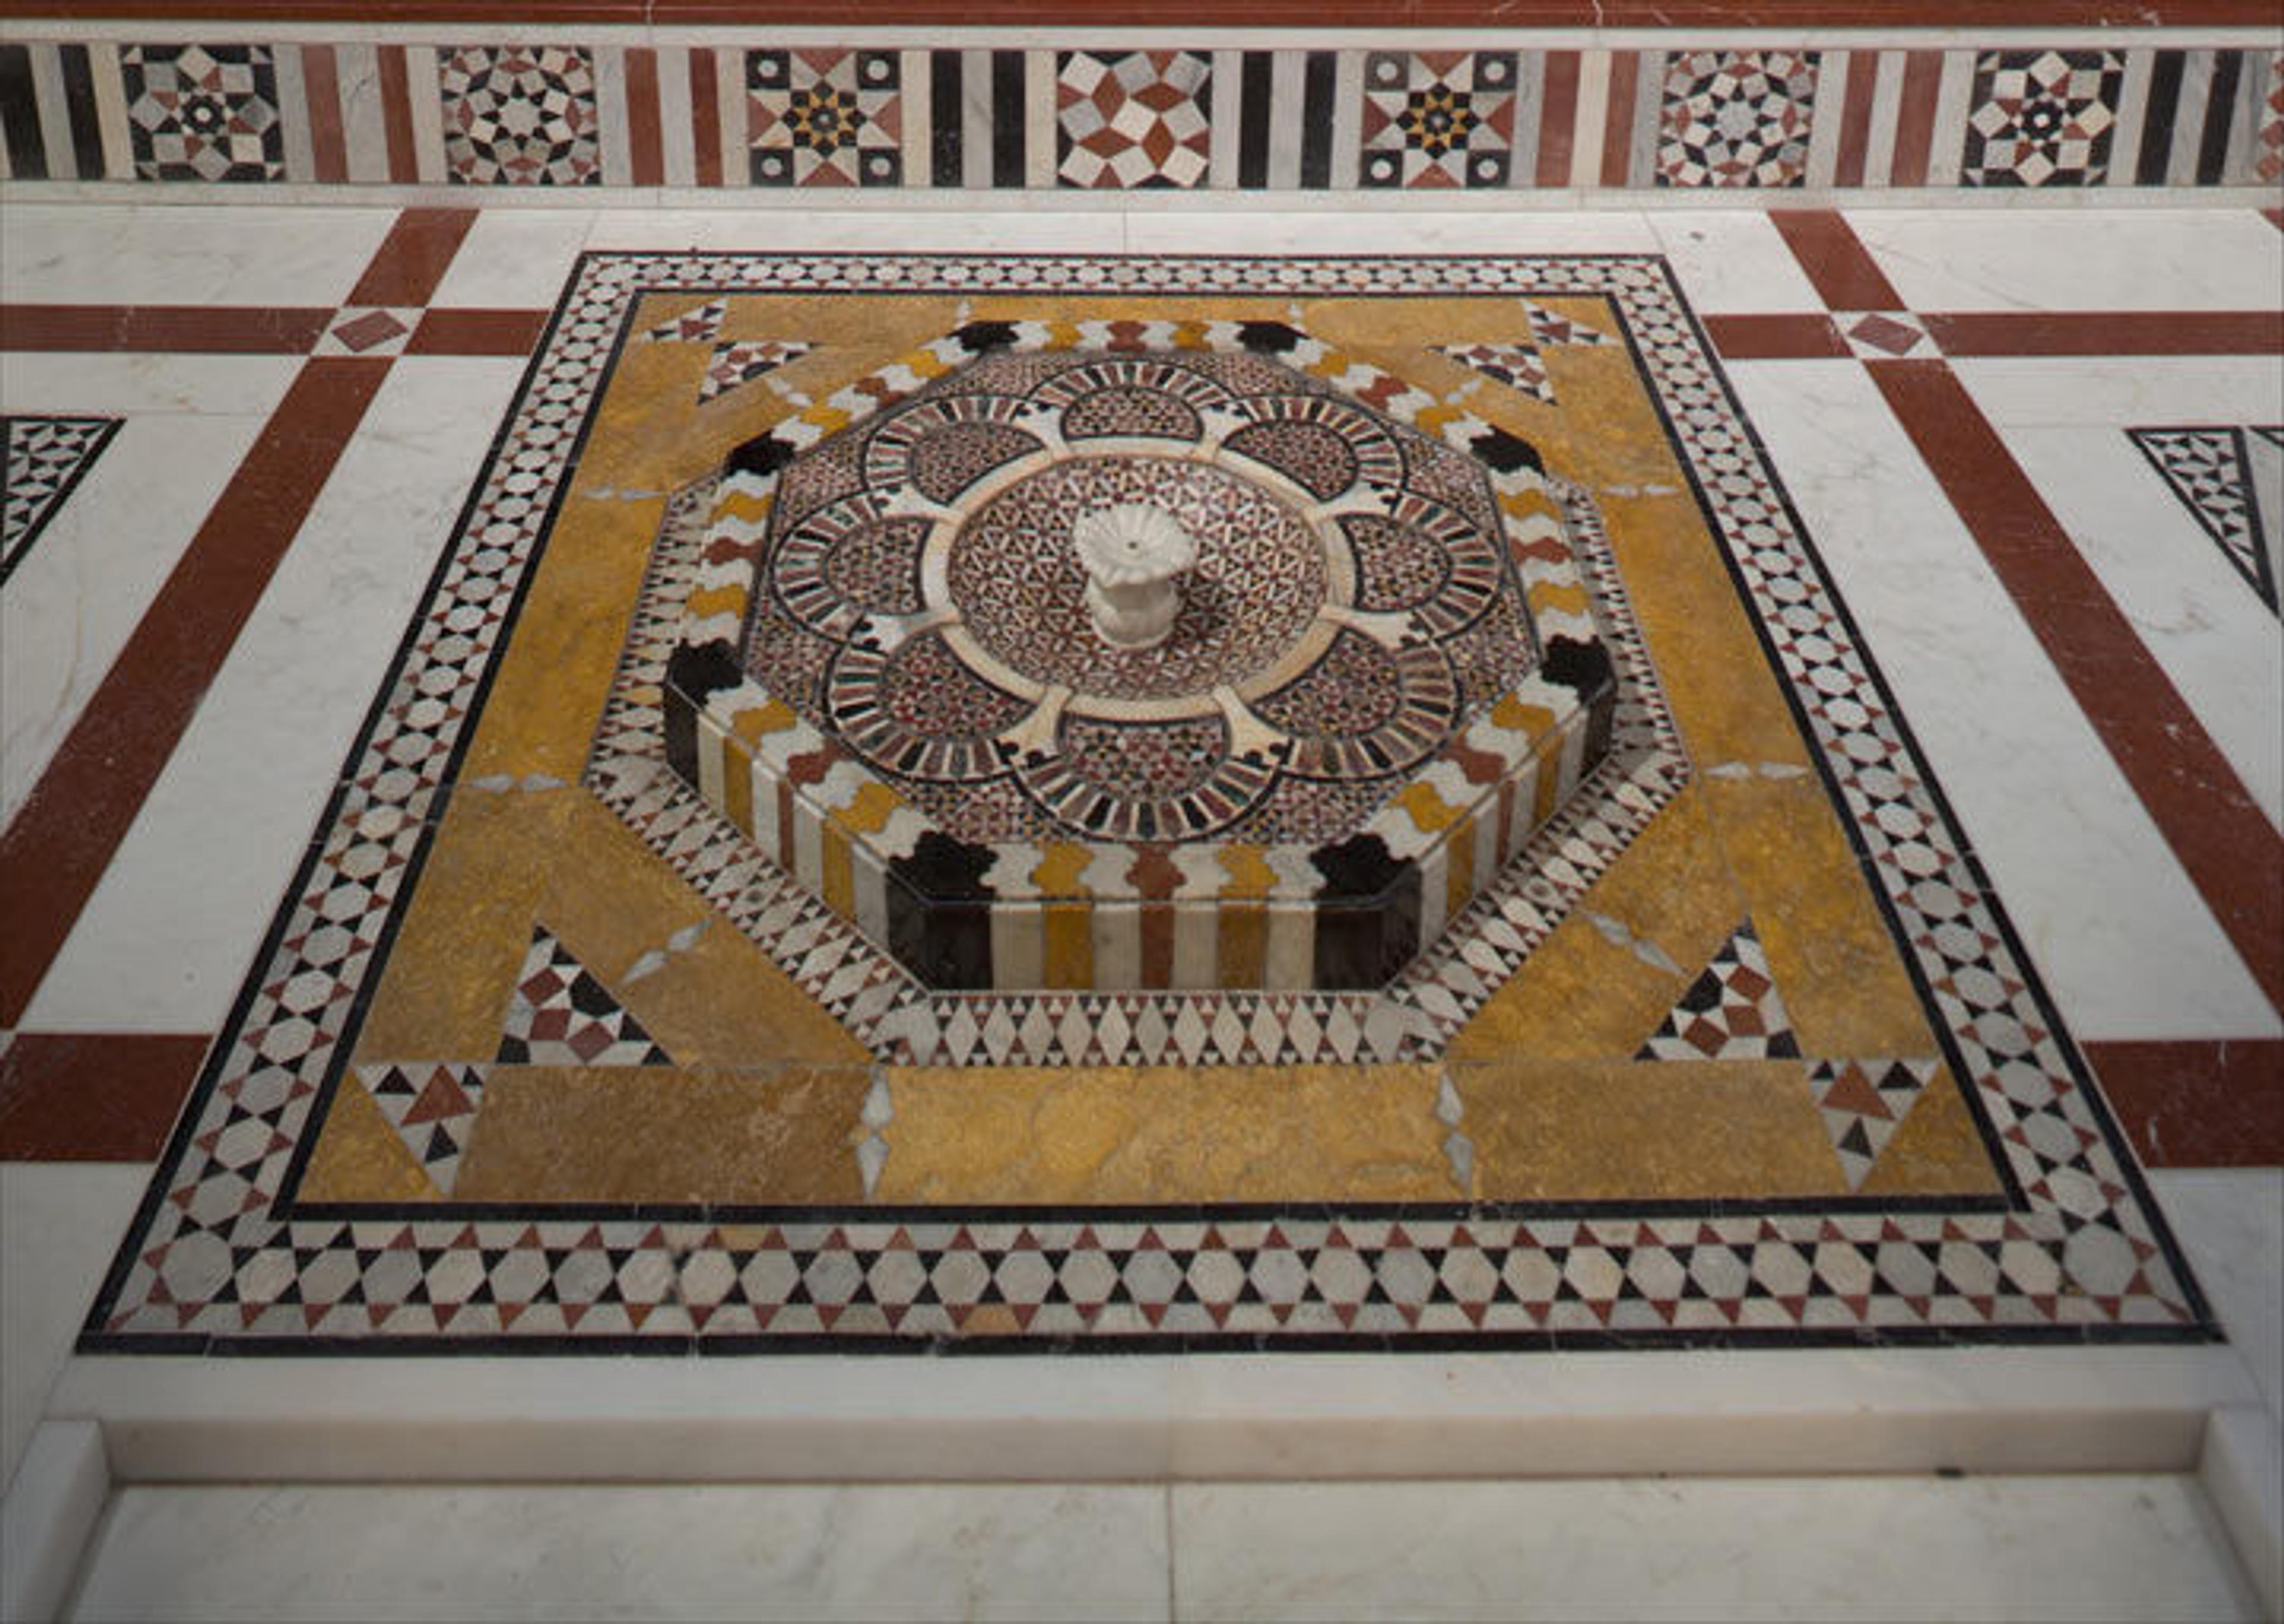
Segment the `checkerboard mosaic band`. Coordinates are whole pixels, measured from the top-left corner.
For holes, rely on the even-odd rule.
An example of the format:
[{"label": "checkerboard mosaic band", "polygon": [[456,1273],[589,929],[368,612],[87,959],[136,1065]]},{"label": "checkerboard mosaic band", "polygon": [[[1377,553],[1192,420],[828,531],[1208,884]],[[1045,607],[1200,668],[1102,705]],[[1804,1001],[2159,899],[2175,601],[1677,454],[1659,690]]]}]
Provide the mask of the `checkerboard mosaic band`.
[{"label": "checkerboard mosaic band", "polygon": [[2113,51],[1989,51],[1978,59],[1962,167],[1964,183],[1984,186],[2092,185],[2107,176],[2124,80],[2124,59]]},{"label": "checkerboard mosaic band", "polygon": [[0,582],[4,584],[117,433],[123,419],[106,417],[64,417],[0,415]]},{"label": "checkerboard mosaic band", "polygon": [[[583,259],[270,936],[91,1312],[82,1349],[119,1352],[626,1348],[630,1350],[1364,1347],[1388,1349],[2210,1338],[2210,1318],[2124,1147],[1662,264],[1648,257],[1211,260],[602,254]],[[402,1213],[335,1214],[296,1201],[297,1160],[341,1074],[379,950],[434,828],[507,626],[637,296],[724,292],[1237,295],[1267,300],[1414,294],[1602,300],[1628,337],[1684,466],[1900,950],[1910,955],[1948,1066],[2006,1183],[1998,1202],[1865,1198],[1804,1208],[1546,1215],[1523,1208],[1043,1211],[1022,1217],[873,1208],[669,1211],[566,1218],[409,1204]],[[1201,1058],[1431,1052],[1514,968],[1565,903],[1558,875],[1607,836],[1574,821],[1529,882],[1477,900],[1468,956],[1426,961],[1334,1041],[1309,999],[1038,999],[1023,1017],[1000,1007],[960,1037],[903,1030],[913,1050],[954,1059],[1029,1044],[1028,1027],[1080,1017],[1060,1058],[1076,1062],[1159,1010],[1206,1011]],[[821,905],[793,900],[669,770],[637,753],[647,730],[623,676],[597,736],[587,787],[677,854],[684,874],[745,929],[767,933],[807,992],[852,1028],[896,1026],[914,1003]],[[1675,780],[1655,756],[1662,700],[1638,682],[1620,708],[1607,822],[1654,806]],[[670,554],[705,510],[685,496],[651,563],[653,599],[677,601]],[[630,627],[630,665],[676,631],[655,607]],[[1582,519],[1577,549],[1591,578],[1607,545]],[[1882,1071],[1869,1084],[1890,1119],[1902,1105]],[[1832,1079],[1826,1108],[1871,1115]]]},{"label": "checkerboard mosaic band", "polygon": [[127,46],[119,55],[138,178],[217,182],[271,182],[284,177],[282,134],[272,51],[264,45]]},{"label": "checkerboard mosaic band", "polygon": [[2284,426],[2132,428],[2125,431],[2174,495],[2218,546],[2232,568],[2272,612],[2280,609],[2279,577],[2284,571]]},{"label": "checkerboard mosaic band", "polygon": [[1909,34],[1809,32],[1777,49],[1675,35],[1663,51],[1417,47],[1401,35],[1324,50],[1044,40],[946,47],[925,36],[745,49],[653,41],[637,30],[595,27],[542,45],[444,43],[414,28],[384,28],[384,37],[112,42],[54,38],[0,44],[0,155],[12,179],[509,186],[542,184],[947,189],[1177,188],[1228,191],[1653,188],[1764,195],[1803,187],[2258,186],[2284,176],[2284,57],[2268,39],[2223,36],[2200,44],[2128,28],[2022,48],[2002,35],[1932,51]]},{"label": "checkerboard mosaic band", "polygon": [[1819,74],[1818,52],[1773,51],[1686,52],[1670,59],[1665,74],[1655,175],[1658,184],[1671,188],[1796,188],[1804,183]]},{"label": "checkerboard mosaic band", "polygon": [[1517,59],[1511,52],[1372,53],[1364,61],[1359,183],[1365,187],[1499,187],[1509,182],[1517,113]]},{"label": "checkerboard mosaic band", "polygon": [[578,48],[465,46],[449,52],[440,61],[440,88],[447,168],[452,181],[461,183],[558,186],[600,183],[602,169],[596,80],[591,51]]},{"label": "checkerboard mosaic band", "polygon": [[1205,183],[1210,165],[1211,57],[1193,51],[1072,52],[1058,56],[1056,85],[1057,179],[1064,186],[1089,188],[1193,188]]},{"label": "checkerboard mosaic band", "polygon": [[894,51],[750,51],[746,59],[747,149],[750,179],[755,186],[894,186],[901,184],[903,108],[899,54]]}]

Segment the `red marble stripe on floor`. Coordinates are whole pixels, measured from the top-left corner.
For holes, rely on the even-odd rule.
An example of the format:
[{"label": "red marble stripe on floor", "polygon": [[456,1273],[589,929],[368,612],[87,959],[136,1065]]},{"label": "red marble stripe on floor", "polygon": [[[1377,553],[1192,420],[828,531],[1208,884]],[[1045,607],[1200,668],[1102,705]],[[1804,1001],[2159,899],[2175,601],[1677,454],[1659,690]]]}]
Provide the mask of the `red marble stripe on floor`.
[{"label": "red marble stripe on floor", "polygon": [[2284,1011],[2284,842],[2079,552],[1967,391],[1944,362],[1902,360],[1866,363],[1873,380],[2111,754],[2271,1003]]},{"label": "red marble stripe on floor", "polygon": [[1895,188],[1924,186],[1930,167],[1931,151],[1944,54],[1938,51],[1912,51],[1906,54],[1892,155],[1889,184]]},{"label": "red marble stripe on floor", "polygon": [[2284,1163],[2284,1039],[2092,1042],[2083,1045],[2101,1087],[2142,1160],[2152,1165],[2175,1167],[2272,1167]]},{"label": "red marble stripe on floor", "polygon": [[1581,59],[1577,51],[1557,51],[1545,53],[1540,106],[1541,123],[1535,182],[1541,188],[1559,188],[1569,185]]},{"label": "red marble stripe on floor", "polygon": [[1853,353],[1830,318],[1821,314],[1710,314],[1701,318],[1717,352],[1727,360],[1847,358]]},{"label": "red marble stripe on floor", "polygon": [[[463,0],[232,0],[227,13],[236,19],[298,21],[386,21],[511,26],[548,23],[814,27],[825,20],[848,27],[939,27],[998,23],[1091,28],[1191,23],[1227,27],[1482,28],[1487,14],[1479,0],[1254,0],[1234,7],[1218,0],[841,0],[823,11],[811,0],[543,0],[537,4],[470,4]],[[1993,12],[1983,0],[1768,0],[1741,7],[1733,0],[1514,0],[1496,13],[1498,27],[1782,28],[1827,27],[1989,27]],[[2023,0],[2003,18],[2006,27],[2082,28],[2175,26],[2273,28],[2273,0]],[[184,0],[38,0],[39,16],[180,20]]]},{"label": "red marble stripe on floor", "polygon": [[1631,152],[1632,129],[1636,113],[1640,53],[1630,50],[1611,52],[1609,90],[1601,167],[1601,184],[1619,188],[1626,184]]},{"label": "red marble stripe on floor", "polygon": [[1837,311],[1903,309],[1903,300],[1842,216],[1834,210],[1770,210],[1769,220],[1785,240],[1803,270],[1829,308]]},{"label": "red marble stripe on floor", "polygon": [[1861,187],[1866,174],[1873,99],[1875,94],[1879,52],[1873,49],[1856,49],[1850,53],[1844,98],[1844,109],[1834,182],[1836,188]]},{"label": "red marble stripe on floor", "polygon": [[525,357],[536,347],[550,315],[548,311],[460,308],[436,308],[426,310],[406,346],[407,354]]},{"label": "red marble stripe on floor", "polygon": [[301,48],[301,62],[307,98],[316,181],[326,183],[343,183],[348,179],[345,134],[341,120],[337,66],[332,46],[308,45]]},{"label": "red marble stripe on floor", "polygon": [[410,97],[408,67],[404,46],[383,44],[376,51],[379,96],[390,182],[403,184],[417,183],[419,179]]},{"label": "red marble stripe on floor", "polygon": [[2237,355],[2284,354],[2284,311],[1991,312],[1923,313],[1921,320],[1944,354],[1955,356],[2052,355]]},{"label": "red marble stripe on floor", "polygon": [[19,1033],[0,1057],[0,1160],[148,1162],[157,1157],[192,1086],[211,1040],[204,1035]]},{"label": "red marble stripe on floor", "polygon": [[348,304],[402,307],[425,305],[433,295],[478,215],[474,209],[442,208],[408,208],[400,214],[345,302]]},{"label": "red marble stripe on floor", "polygon": [[301,370],[4,835],[0,835],[0,895],[8,898],[8,930],[0,939],[0,1026],[15,1027],[117,848],[387,371],[386,358],[329,357],[310,360]]},{"label": "red marble stripe on floor", "polygon": [[692,107],[695,180],[700,186],[719,186],[724,183],[718,100],[719,89],[713,50],[700,47],[690,51],[688,66]]},{"label": "red marble stripe on floor", "polygon": [[215,306],[0,304],[0,350],[306,355],[332,320],[334,309]]},{"label": "red marble stripe on floor", "polygon": [[662,185],[664,179],[658,60],[655,50],[635,46],[624,51],[624,78],[628,117],[631,183],[637,186]]}]

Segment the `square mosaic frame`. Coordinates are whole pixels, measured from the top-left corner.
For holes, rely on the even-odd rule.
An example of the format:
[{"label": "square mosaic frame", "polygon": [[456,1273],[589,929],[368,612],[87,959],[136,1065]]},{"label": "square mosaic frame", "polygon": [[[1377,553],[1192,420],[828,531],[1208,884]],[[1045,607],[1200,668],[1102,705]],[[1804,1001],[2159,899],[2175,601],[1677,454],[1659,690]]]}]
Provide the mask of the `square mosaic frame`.
[{"label": "square mosaic frame", "polygon": [[[2150,1195],[1664,264],[1652,256],[1272,260],[609,254],[583,256],[297,876],[89,1318],[82,1351],[278,1353],[1549,1349],[2210,1339],[2218,1331]],[[435,829],[528,579],[641,293],[731,290],[1201,295],[1570,295],[1608,301],[1853,844],[2006,1188],[2006,1197],[1266,1208],[499,1210],[474,1207],[297,1214],[289,1199]],[[1546,923],[1537,882],[1481,899],[1491,957],[1424,963],[1375,1045],[1456,1028]],[[771,927],[821,953],[800,980],[838,1015],[895,1000],[828,950],[832,922],[817,906]],[[1285,1058],[1291,1011],[1272,1044],[1240,1029],[1213,1059]],[[687,816],[672,839],[698,864],[722,850],[721,829]],[[1591,857],[1591,832],[1562,829],[1558,855]],[[1617,804],[1650,808],[1654,785],[1618,785]],[[630,720],[618,706],[603,719],[604,750]],[[1225,1003],[1211,1030],[1245,1027]]]}]

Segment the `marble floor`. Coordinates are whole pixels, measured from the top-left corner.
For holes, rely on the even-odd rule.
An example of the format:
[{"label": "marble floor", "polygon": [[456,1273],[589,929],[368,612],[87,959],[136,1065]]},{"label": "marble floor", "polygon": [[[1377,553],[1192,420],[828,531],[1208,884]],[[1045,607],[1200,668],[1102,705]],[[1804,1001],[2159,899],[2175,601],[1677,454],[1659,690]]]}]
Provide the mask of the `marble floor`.
[{"label": "marble floor", "polygon": [[[2284,217],[2248,209],[1311,214],[140,207],[6,201],[0,238],[0,401],[10,457],[0,604],[0,1257],[10,1596],[84,1617],[244,1616],[2259,1616],[2277,1610],[2284,1369]],[[1224,283],[1160,285],[1196,321],[1280,318],[1531,438],[1608,521],[1598,625],[1623,591],[1649,670],[1620,723],[1683,765],[1630,831],[1525,941],[1432,954],[1384,1043],[1377,1008],[1279,1004],[1223,1038],[1071,999],[963,1017],[899,995],[825,913],[737,900],[696,838],[642,854],[590,745],[642,704],[645,561],[680,490],[740,442],[950,326],[1037,315],[1025,264],[1154,262],[1247,255]],[[211,1266],[213,1233],[281,1187],[306,1206],[289,1244]],[[1277,266],[1395,251],[1405,319],[1358,283],[1276,286]],[[1889,744],[1831,800],[1810,788],[1867,706]],[[1760,523],[1811,561],[1792,582],[1715,550]],[[1892,925],[1922,881],[1972,894],[1967,924]],[[458,737],[450,806],[402,741]],[[1137,308],[1067,289],[1047,317],[1134,319]],[[770,348],[773,298],[807,324],[814,355]],[[888,278],[860,315],[831,283],[850,263]],[[957,1360],[888,1358],[899,1338],[987,1347]],[[364,1047],[310,1061],[340,1017]],[[546,570],[509,556],[551,524]],[[1513,334],[1467,324],[1530,300]],[[1397,1291],[1397,1253],[1443,1284]],[[778,254],[819,257],[780,293]],[[1280,1295],[1271,1253],[1311,1274]]]}]

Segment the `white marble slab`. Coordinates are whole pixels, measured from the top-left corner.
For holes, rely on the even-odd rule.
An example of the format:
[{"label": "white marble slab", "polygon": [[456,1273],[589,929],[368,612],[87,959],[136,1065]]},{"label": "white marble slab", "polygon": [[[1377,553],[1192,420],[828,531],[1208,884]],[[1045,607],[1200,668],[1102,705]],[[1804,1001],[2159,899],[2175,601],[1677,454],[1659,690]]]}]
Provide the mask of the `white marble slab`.
[{"label": "white marble slab", "polygon": [[696,249],[760,252],[1116,252],[1122,238],[1120,216],[1109,212],[1071,213],[1004,206],[1012,200],[995,197],[987,208],[807,211],[793,214],[669,207],[641,212],[599,212],[588,238],[587,247],[661,251]]},{"label": "white marble slab", "polygon": [[47,1391],[63,1366],[100,1280],[148,1180],[148,1167],[127,1164],[0,1162],[0,1487],[8,1483],[42,1415]]},{"label": "white marble slab", "polygon": [[431,299],[434,306],[507,308],[551,308],[561,296],[567,279],[593,224],[593,215],[586,211],[487,210],[478,215]]},{"label": "white marble slab", "polygon": [[2256,1378],[2271,1417],[2284,1422],[2284,1169],[2272,1168],[2154,1169],[2149,1176],[2201,1284],[2236,1350]]},{"label": "white marble slab", "polygon": [[515,359],[413,357],[397,361],[26,1013],[27,1029],[206,1031],[219,1026],[451,527],[523,367]]},{"label": "white marble slab", "polygon": [[2076,210],[1849,210],[1847,219],[1910,308],[1922,311],[2038,310],[2066,311],[2217,309],[2257,311],[2272,308],[2284,279],[2284,235],[2251,209],[2108,210],[2092,207]]},{"label": "white marble slab", "polygon": [[1764,212],[1753,210],[1709,211],[1660,211],[1647,216],[1661,251],[1669,257],[1688,301],[1700,313],[1824,312],[1826,305],[1802,269],[1795,256]]},{"label": "white marble slab", "polygon": [[1588,214],[1491,212],[1466,208],[1398,214],[1353,194],[1337,212],[1263,208],[1251,211],[1137,211],[1128,215],[1124,250],[1135,254],[1354,254],[1579,253],[1654,253],[1659,240],[1644,216],[1627,209]]},{"label": "white marble slab", "polygon": [[1861,366],[1853,362],[1737,363],[1729,368],[1740,396],[2009,912],[2076,1033],[2081,1039],[2274,1035],[2284,1028],[2225,935]]},{"label": "white marble slab", "polygon": [[41,1624],[61,1614],[79,1571],[80,1559],[106,1508],[111,1484],[99,1427],[90,1422],[43,1424],[36,1431],[4,1495],[0,1495],[0,1617],[14,1624]]},{"label": "white marble slab", "polygon": [[170,413],[129,417],[22,556],[0,594],[0,818],[13,817],[111,668],[263,425],[260,417]]},{"label": "white marble slab", "polygon": [[393,209],[251,206],[205,210],[160,205],[55,205],[10,201],[0,238],[0,299],[9,302],[150,305],[325,306],[343,303],[395,218]]},{"label": "white marble slab", "polygon": [[70,1617],[80,1621],[215,1618],[286,1624],[372,1624],[388,1620],[721,1620],[878,1624],[903,1620],[1155,1620],[1169,1618],[1165,1494],[1155,1487],[959,1485],[956,1486],[456,1488],[283,1486],[192,1489],[129,1487],[119,1494],[93,1550]]},{"label": "white marble slab", "polygon": [[2085,1479],[1630,1481],[1188,1486],[1175,1488],[1176,1617],[1221,1620],[2254,1620],[2259,1607],[2194,1484],[2170,1476]]}]

